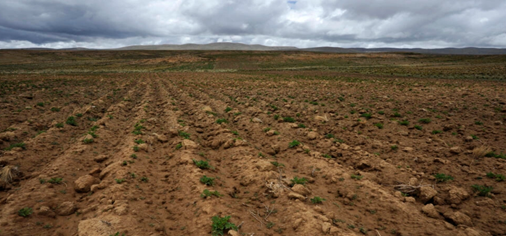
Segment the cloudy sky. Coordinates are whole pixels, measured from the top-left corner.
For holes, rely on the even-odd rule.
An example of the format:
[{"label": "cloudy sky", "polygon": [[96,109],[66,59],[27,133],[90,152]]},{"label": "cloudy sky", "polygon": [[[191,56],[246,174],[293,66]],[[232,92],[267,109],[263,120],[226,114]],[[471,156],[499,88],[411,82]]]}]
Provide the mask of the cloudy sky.
[{"label": "cloudy sky", "polygon": [[506,47],[506,0],[500,0],[283,0],[115,0],[0,0],[0,48],[44,47],[61,48],[71,47],[112,48],[134,45],[233,42],[279,46],[315,47],[320,46],[353,47],[418,47],[429,48],[452,47]]}]

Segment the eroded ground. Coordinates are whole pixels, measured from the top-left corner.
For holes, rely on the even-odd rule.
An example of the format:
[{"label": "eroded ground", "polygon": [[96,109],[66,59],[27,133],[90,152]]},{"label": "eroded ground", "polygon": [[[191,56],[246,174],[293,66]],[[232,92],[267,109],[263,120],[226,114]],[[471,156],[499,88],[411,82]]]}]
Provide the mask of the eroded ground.
[{"label": "eroded ground", "polygon": [[237,226],[239,235],[506,235],[506,193],[504,176],[506,172],[506,98],[504,80],[505,56],[426,56],[414,54],[355,54],[204,52],[76,52],[0,51],[0,163],[3,168],[1,175],[0,235],[208,235],[212,234],[212,216],[230,216],[229,221]]}]

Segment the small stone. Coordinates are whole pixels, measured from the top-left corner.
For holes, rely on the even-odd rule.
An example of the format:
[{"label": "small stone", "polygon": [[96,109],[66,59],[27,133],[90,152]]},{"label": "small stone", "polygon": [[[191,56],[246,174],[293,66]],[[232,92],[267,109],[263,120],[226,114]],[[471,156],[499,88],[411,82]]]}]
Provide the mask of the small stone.
[{"label": "small stone", "polygon": [[362,170],[367,169],[371,167],[371,165],[368,161],[364,160],[361,160],[356,166],[357,169]]},{"label": "small stone", "polygon": [[139,149],[140,150],[144,151],[148,151],[148,144],[146,143],[142,143],[137,145]]},{"label": "small stone", "polygon": [[85,193],[90,191],[90,187],[94,184],[98,183],[99,181],[98,179],[90,175],[84,175],[86,176],[82,176],[75,181],[74,184],[74,188],[76,192]]},{"label": "small stone", "polygon": [[77,209],[76,205],[72,202],[64,202],[58,206],[57,210],[56,210],[58,215],[63,216],[67,216],[73,214]]},{"label": "small stone", "polygon": [[424,187],[419,188],[419,198],[423,204],[429,201],[435,196],[437,195],[437,191],[431,187],[427,186],[422,186]]},{"label": "small stone", "polygon": [[330,232],[330,229],[332,225],[330,223],[326,222],[322,223],[322,231],[325,235],[326,234]]},{"label": "small stone", "polygon": [[469,195],[467,191],[465,189],[456,187],[451,187],[453,188],[449,190],[449,198],[448,200],[450,204],[460,204],[461,202],[469,197]]},{"label": "small stone", "polygon": [[240,235],[237,231],[231,230],[229,230],[228,233],[228,235],[233,236],[240,236]]},{"label": "small stone", "polygon": [[185,138],[182,142],[182,146],[187,150],[195,149],[199,147],[198,146],[194,141],[186,139]]},{"label": "small stone", "polygon": [[315,120],[319,122],[327,122],[330,120],[325,116],[315,116]]},{"label": "small stone", "polygon": [[473,141],[473,137],[471,136],[466,136],[465,139],[466,142],[470,142]]},{"label": "small stone", "polygon": [[94,157],[94,161],[99,163],[104,161],[108,159],[108,156],[106,155],[101,155]]},{"label": "small stone", "polygon": [[212,108],[209,106],[203,106],[202,109],[202,111],[207,113],[208,112],[213,112]]},{"label": "small stone", "polygon": [[413,148],[411,147],[406,147],[402,149],[403,151],[408,152],[412,152],[413,150]]},{"label": "small stone", "polygon": [[253,119],[252,117],[252,122],[255,123],[263,123],[262,120],[256,117],[254,117]]},{"label": "small stone", "polygon": [[163,143],[168,141],[168,140],[167,136],[162,134],[158,134],[154,133],[154,134],[158,141]]},{"label": "small stone", "polygon": [[52,217],[50,218],[54,218],[57,215],[49,208],[51,207],[46,206],[42,206],[38,209],[40,210],[37,212],[38,215]]},{"label": "small stone", "polygon": [[288,198],[293,199],[297,199],[303,201],[307,198],[302,195],[294,192],[290,192],[288,195]]},{"label": "small stone", "polygon": [[307,137],[312,140],[316,139],[318,137],[318,133],[313,131],[312,131],[308,133]]},{"label": "small stone", "polygon": [[302,219],[298,218],[300,219],[296,219],[292,225],[292,228],[295,230],[301,225],[302,221]]},{"label": "small stone", "polygon": [[304,186],[300,184],[296,184],[290,189],[296,193],[297,193],[301,195],[306,196],[310,194],[312,192],[310,191]]},{"label": "small stone", "polygon": [[459,212],[455,212],[447,217],[448,218],[455,223],[455,224],[460,225],[472,226],[472,221],[470,217],[463,213]]},{"label": "small stone", "polygon": [[422,207],[422,212],[426,214],[428,216],[432,218],[439,218],[439,214],[437,210],[435,208],[433,204],[428,204]]},{"label": "small stone", "polygon": [[455,146],[450,148],[450,152],[453,154],[458,154],[462,152],[461,148],[459,146]]}]

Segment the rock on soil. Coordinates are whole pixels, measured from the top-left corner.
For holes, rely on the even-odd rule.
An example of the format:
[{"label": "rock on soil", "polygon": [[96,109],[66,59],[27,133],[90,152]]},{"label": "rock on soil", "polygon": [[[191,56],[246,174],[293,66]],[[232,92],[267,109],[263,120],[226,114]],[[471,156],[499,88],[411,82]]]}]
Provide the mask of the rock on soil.
[{"label": "rock on soil", "polygon": [[429,201],[435,196],[437,195],[437,191],[431,187],[427,186],[424,186],[419,189],[419,199],[423,202],[421,203],[425,203]]},{"label": "rock on soil", "polygon": [[288,198],[293,199],[297,199],[303,201],[307,198],[302,195],[294,192],[290,192],[288,195]]},{"label": "rock on soil", "polygon": [[455,213],[452,214],[452,213],[445,215],[450,221],[457,225],[461,225],[472,226],[472,221],[470,217],[463,213],[459,212],[455,212]]},{"label": "rock on soil", "polygon": [[300,184],[296,184],[290,189],[296,193],[301,194],[299,195],[307,196],[312,193],[311,192],[310,190],[309,190],[304,186]]},{"label": "rock on soil", "polygon": [[465,189],[457,187],[452,187],[449,191],[449,197],[448,202],[451,204],[460,204],[461,202],[469,197],[469,195],[467,191]]},{"label": "rock on soil", "polygon": [[312,131],[308,133],[307,137],[312,140],[316,139],[318,137],[318,133],[313,131]]},{"label": "rock on soil", "polygon": [[84,175],[86,176],[82,176],[75,181],[74,184],[74,188],[76,192],[85,193],[89,192],[92,185],[98,183],[99,181],[98,179],[90,175]]},{"label": "rock on soil", "polygon": [[426,214],[428,216],[432,218],[439,218],[439,214],[437,210],[436,209],[433,204],[428,204],[423,207],[422,208],[422,212]]},{"label": "rock on soil", "polygon": [[67,216],[72,214],[77,210],[77,206],[72,202],[63,202],[63,203],[59,205],[56,211],[58,215],[63,216]]},{"label": "rock on soil", "polygon": [[195,149],[199,147],[198,146],[194,141],[186,139],[185,138],[182,142],[182,146],[187,150]]},{"label": "rock on soil", "polygon": [[78,236],[85,236],[114,235],[116,232],[113,227],[105,223],[105,221],[96,218],[92,218],[94,219],[83,220],[79,222],[78,229]]}]

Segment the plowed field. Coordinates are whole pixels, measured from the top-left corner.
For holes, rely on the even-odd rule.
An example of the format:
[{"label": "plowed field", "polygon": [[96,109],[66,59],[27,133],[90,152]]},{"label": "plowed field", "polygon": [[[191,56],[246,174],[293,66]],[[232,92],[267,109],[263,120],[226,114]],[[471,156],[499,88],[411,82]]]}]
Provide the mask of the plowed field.
[{"label": "plowed field", "polygon": [[506,235],[506,129],[505,56],[436,56],[412,54],[329,54],[289,52],[43,51],[6,51],[0,52],[0,235],[76,235],[80,236],[211,235]]}]

